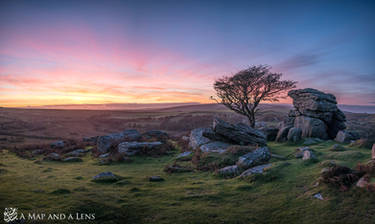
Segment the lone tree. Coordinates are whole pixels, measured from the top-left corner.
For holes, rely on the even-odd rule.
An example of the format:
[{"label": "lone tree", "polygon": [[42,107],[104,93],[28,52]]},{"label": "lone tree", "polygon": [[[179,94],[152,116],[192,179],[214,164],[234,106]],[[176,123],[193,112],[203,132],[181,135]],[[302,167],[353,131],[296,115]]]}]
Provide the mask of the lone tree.
[{"label": "lone tree", "polygon": [[281,98],[285,98],[284,93],[289,90],[296,87],[296,82],[289,80],[280,80],[282,73],[272,73],[269,66],[265,65],[259,65],[257,66],[252,66],[238,72],[232,76],[225,76],[215,81],[214,88],[216,92],[217,98],[211,97],[215,101],[224,105],[228,108],[238,113],[247,117],[251,127],[255,128],[255,116],[258,110],[257,107],[261,101],[276,102]]}]

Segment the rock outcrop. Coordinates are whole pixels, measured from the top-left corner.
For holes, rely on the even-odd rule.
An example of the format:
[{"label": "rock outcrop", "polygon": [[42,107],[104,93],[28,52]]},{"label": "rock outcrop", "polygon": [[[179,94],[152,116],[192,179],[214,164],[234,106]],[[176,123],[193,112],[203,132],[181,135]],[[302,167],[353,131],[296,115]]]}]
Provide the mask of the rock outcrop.
[{"label": "rock outcrop", "polygon": [[107,153],[112,146],[121,142],[128,141],[136,141],[140,139],[142,135],[136,130],[132,129],[130,130],[126,130],[122,132],[118,133],[114,133],[104,136],[102,136],[98,137],[97,142],[97,149],[101,154],[106,153]]},{"label": "rock outcrop", "polygon": [[278,134],[276,140],[280,142],[288,140],[291,141],[295,141],[304,138],[334,139],[339,131],[346,128],[345,122],[346,120],[344,113],[337,107],[337,102],[335,96],[331,94],[325,93],[315,89],[308,88],[306,89],[301,89],[289,91],[288,94],[293,100],[294,109],[289,112],[288,119],[281,126]]},{"label": "rock outcrop", "polygon": [[217,152],[221,153],[226,151],[229,146],[234,145],[243,145],[266,146],[266,137],[264,133],[249,126],[241,123],[237,124],[231,124],[217,118],[215,118],[213,122],[212,128],[201,128],[193,129],[190,134],[189,142],[189,146],[194,150],[199,149],[203,152]]},{"label": "rock outcrop", "polygon": [[[215,137],[213,132],[212,129],[208,128],[198,128],[192,130],[190,135],[189,142],[189,147],[190,147],[195,150],[199,148],[202,152],[216,152],[221,153],[226,151],[226,149],[231,145],[224,142],[219,141],[215,140],[217,137]],[[212,134],[211,139],[204,136],[210,136]]]},{"label": "rock outcrop", "polygon": [[152,150],[160,148],[163,144],[162,142],[123,142],[118,145],[118,153],[119,153],[126,156],[131,156],[135,155],[139,153],[143,150]]},{"label": "rock outcrop", "polygon": [[166,132],[158,130],[150,130],[152,131],[148,131],[142,134],[142,138],[145,140],[154,140],[158,141],[165,142],[169,139],[169,135]]},{"label": "rock outcrop", "polygon": [[236,144],[243,145],[257,145],[262,146],[266,145],[266,137],[264,133],[260,131],[250,127],[250,126],[242,123],[236,124],[236,125],[225,122],[219,119],[214,119],[213,126],[213,130],[217,136],[221,137],[229,142],[232,142]]},{"label": "rock outcrop", "polygon": [[302,130],[300,128],[294,127],[293,128],[289,128],[291,129],[289,130],[287,136],[287,140],[291,142],[299,142],[297,141],[301,140]]},{"label": "rock outcrop", "polygon": [[246,177],[252,175],[250,174],[258,173],[262,173],[264,169],[271,166],[271,164],[263,164],[267,162],[268,162],[271,157],[271,153],[267,147],[256,148],[255,150],[244,155],[239,157],[237,162],[235,165],[227,166],[218,170],[217,172],[220,176],[229,177],[233,177],[238,175],[241,174],[240,177]]},{"label": "rock outcrop", "polygon": [[279,128],[271,127],[262,127],[258,129],[261,131],[265,134],[267,142],[268,141],[275,141],[276,138],[279,130]]}]

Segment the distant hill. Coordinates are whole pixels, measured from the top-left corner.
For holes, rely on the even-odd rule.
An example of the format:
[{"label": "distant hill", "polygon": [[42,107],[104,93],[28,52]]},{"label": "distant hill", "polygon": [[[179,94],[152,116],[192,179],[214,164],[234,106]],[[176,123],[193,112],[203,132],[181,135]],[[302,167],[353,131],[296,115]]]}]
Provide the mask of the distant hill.
[{"label": "distant hill", "polygon": [[[182,112],[188,112],[207,111],[228,111],[230,110],[223,105],[219,104],[197,104],[195,105],[186,105],[173,107],[160,109],[159,111]],[[289,111],[290,108],[291,110],[292,105],[286,104],[260,104],[259,108],[262,110],[276,110],[285,112]]]},{"label": "distant hill", "polygon": [[[29,107],[25,107],[22,109],[53,109],[76,110],[154,110],[169,111],[173,112],[180,111],[186,112],[191,111],[201,111],[228,110],[225,106],[217,104],[202,104],[194,102],[189,103],[158,103],[142,104],[132,103],[95,104],[79,104],[57,105],[35,106]],[[342,110],[347,112],[358,113],[366,113],[375,114],[375,106],[353,105],[341,105],[341,104],[337,106]],[[288,110],[293,106],[289,104],[261,104],[259,109],[264,109],[281,110],[283,111]]]},{"label": "distant hill", "polygon": [[338,105],[339,108],[344,111],[355,113],[367,113],[374,114],[375,112],[375,106],[371,106],[355,105]]},{"label": "distant hill", "polygon": [[134,110],[157,109],[175,107],[179,106],[196,105],[200,103],[192,102],[190,103],[152,103],[148,104],[126,103],[122,103],[100,104],[73,104],[59,105],[55,105],[35,106],[25,107],[22,109],[53,109],[76,110]]}]

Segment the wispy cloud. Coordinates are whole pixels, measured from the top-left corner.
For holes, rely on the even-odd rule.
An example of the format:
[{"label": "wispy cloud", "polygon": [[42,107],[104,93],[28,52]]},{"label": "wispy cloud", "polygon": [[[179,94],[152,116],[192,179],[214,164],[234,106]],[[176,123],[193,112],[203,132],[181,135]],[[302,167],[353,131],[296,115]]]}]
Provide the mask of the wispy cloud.
[{"label": "wispy cloud", "polygon": [[301,53],[291,57],[276,65],[274,67],[283,71],[289,71],[300,68],[306,67],[313,66],[319,63],[321,59],[321,54],[313,53]]}]

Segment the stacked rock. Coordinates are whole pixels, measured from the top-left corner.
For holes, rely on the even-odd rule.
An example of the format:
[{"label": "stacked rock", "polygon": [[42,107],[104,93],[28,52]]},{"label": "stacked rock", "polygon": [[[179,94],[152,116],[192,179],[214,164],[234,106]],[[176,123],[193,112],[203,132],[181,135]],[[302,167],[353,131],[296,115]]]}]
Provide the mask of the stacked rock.
[{"label": "stacked rock", "polygon": [[226,151],[230,146],[235,145],[241,145],[266,146],[266,137],[264,133],[249,126],[241,123],[237,124],[231,124],[215,117],[212,127],[204,128],[198,128],[191,131],[189,142],[189,146],[194,150],[199,149],[203,152],[217,152],[222,153]]},{"label": "stacked rock", "polygon": [[315,89],[308,88],[304,89],[301,89],[289,91],[288,94],[293,100],[294,109],[292,109],[289,113],[287,121],[283,122],[279,130],[276,140],[280,142],[288,140],[294,142],[298,141],[302,138],[334,139],[339,131],[346,128],[345,122],[346,120],[344,113],[338,108],[336,99],[334,95],[322,92]]}]

